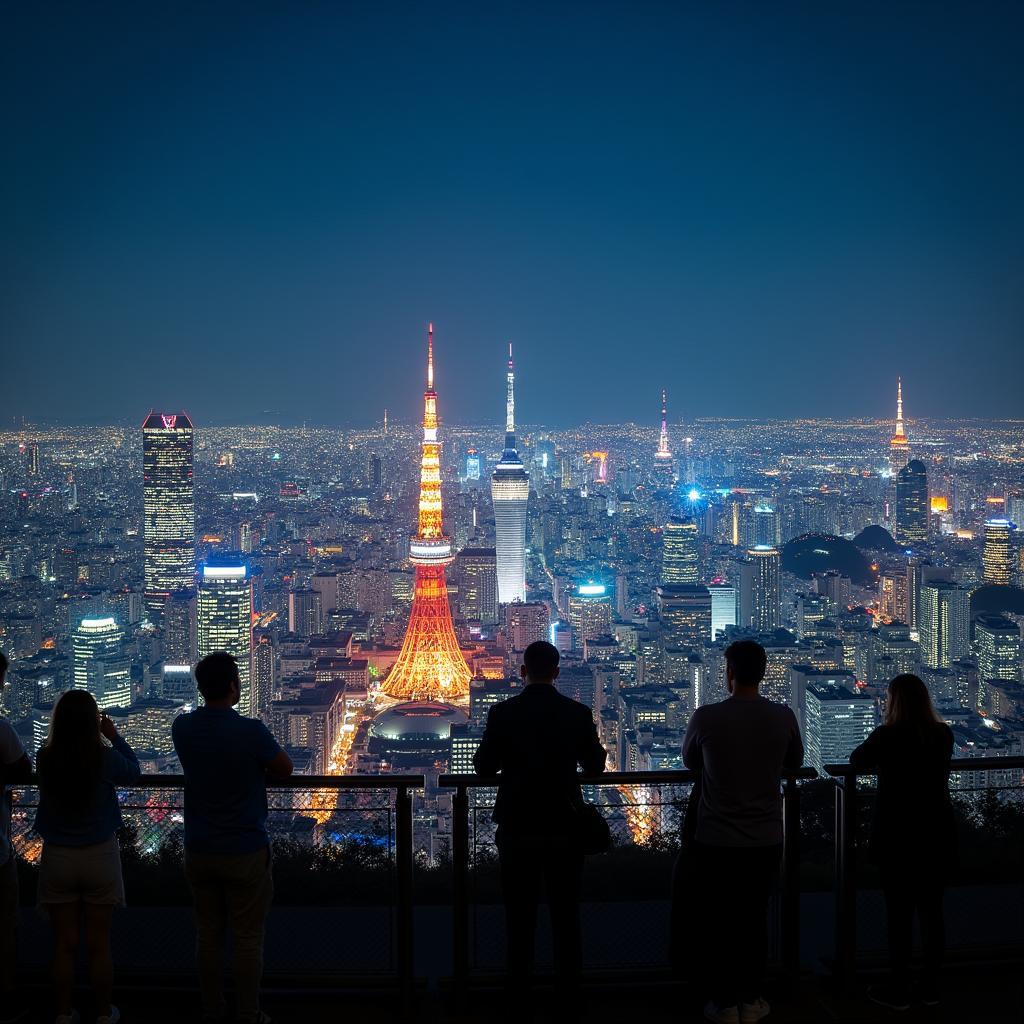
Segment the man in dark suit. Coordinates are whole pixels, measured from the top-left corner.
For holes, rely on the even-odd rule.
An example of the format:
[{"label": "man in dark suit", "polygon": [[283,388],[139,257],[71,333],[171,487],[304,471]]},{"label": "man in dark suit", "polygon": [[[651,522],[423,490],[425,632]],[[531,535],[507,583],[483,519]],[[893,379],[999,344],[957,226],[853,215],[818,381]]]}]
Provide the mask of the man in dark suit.
[{"label": "man in dark suit", "polygon": [[574,1000],[581,968],[580,893],[583,857],[579,834],[579,808],[582,804],[577,767],[589,776],[605,771],[606,750],[600,744],[590,708],[561,694],[554,685],[559,673],[559,653],[553,645],[539,640],[526,648],[520,673],[526,685],[521,693],[491,708],[474,764],[479,775],[498,775],[498,792],[494,810],[506,920],[507,963],[510,991],[518,1003],[528,996],[532,973],[537,912],[542,889],[546,896],[551,923],[556,979],[563,996]]}]

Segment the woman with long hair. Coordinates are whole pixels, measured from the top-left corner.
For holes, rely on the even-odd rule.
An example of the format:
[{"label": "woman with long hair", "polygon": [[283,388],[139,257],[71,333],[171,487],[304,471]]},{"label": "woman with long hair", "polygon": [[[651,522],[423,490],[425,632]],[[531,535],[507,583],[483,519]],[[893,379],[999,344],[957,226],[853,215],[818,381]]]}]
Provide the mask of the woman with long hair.
[{"label": "woman with long hair", "polygon": [[54,707],[47,739],[37,755],[37,772],[40,796],[35,826],[43,841],[38,884],[38,903],[48,912],[54,931],[53,976],[58,1024],[77,1024],[80,1015],[72,1007],[74,968],[80,928],[83,924],[98,1024],[114,1024],[121,1019],[118,1009],[110,1003],[113,975],[110,936],[113,909],[124,904],[124,892],[117,832],[123,825],[115,785],[133,783],[141,775],[138,759],[107,716],[101,714],[91,693],[78,689],[63,693]]},{"label": "woman with long hair", "polygon": [[[953,732],[937,715],[925,683],[915,674],[901,674],[889,683],[883,723],[851,754],[850,763],[858,772],[878,774],[878,793],[870,846],[871,858],[880,866],[886,903],[891,976],[889,983],[869,988],[869,998],[894,1010],[908,1010],[915,996],[927,1006],[939,1003],[939,973],[944,953],[943,892],[948,868],[955,858],[956,836],[948,783],[953,746]],[[911,985],[912,934],[915,912],[920,926],[924,958],[924,973],[916,994]]]}]

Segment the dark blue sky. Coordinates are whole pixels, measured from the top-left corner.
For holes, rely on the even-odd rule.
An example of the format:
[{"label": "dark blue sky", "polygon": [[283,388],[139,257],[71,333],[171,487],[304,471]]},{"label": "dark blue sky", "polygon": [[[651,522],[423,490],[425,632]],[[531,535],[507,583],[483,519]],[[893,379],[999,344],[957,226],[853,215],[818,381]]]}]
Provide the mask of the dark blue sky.
[{"label": "dark blue sky", "polygon": [[0,317],[7,416],[140,419],[149,406],[190,409],[198,423],[266,419],[368,424],[387,405],[396,419],[419,415],[425,322],[436,322],[441,415],[453,421],[502,417],[504,344],[517,345],[521,417],[534,422],[654,420],[663,383],[675,415],[890,415],[896,374],[903,373],[909,415],[1024,415],[1024,4],[758,3],[321,4],[292,1],[274,4],[23,4],[5,9],[0,58],[5,147],[0,167]]}]

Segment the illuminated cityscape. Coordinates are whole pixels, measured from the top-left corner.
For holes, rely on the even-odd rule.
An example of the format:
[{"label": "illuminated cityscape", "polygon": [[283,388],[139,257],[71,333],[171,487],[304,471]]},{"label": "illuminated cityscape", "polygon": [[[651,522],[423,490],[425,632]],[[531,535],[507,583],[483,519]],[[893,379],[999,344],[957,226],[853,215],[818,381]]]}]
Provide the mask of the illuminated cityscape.
[{"label": "illuminated cityscape", "polygon": [[[379,1020],[421,1020],[484,1018],[501,965],[502,840],[491,817],[501,780],[474,764],[492,709],[510,699],[565,701],[526,683],[525,651],[542,639],[558,648],[557,692],[588,707],[612,778],[585,777],[579,791],[612,831],[611,848],[584,861],[582,931],[587,979],[610,990],[601,1015],[649,1024],[677,1011],[646,1000],[647,967],[672,996],[681,954],[662,935],[735,917],[671,908],[669,886],[688,808],[711,807],[681,747],[736,689],[734,642],[754,639],[765,651],[762,712],[801,730],[805,769],[769,781],[785,820],[768,955],[788,997],[846,998],[840,975],[873,972],[884,960],[886,899],[898,894],[867,840],[883,770],[850,766],[851,752],[896,712],[890,681],[916,674],[952,735],[951,800],[965,856],[947,863],[950,950],[966,935],[964,964],[1010,963],[1024,838],[1024,134],[1024,4],[937,4],[131,5],[12,5],[5,23],[4,271],[0,472],[0,714],[31,760],[47,741],[56,700],[70,689],[87,690],[138,755],[143,780],[118,789],[127,908],[112,924],[116,967],[192,994],[193,937],[182,859],[187,801],[171,728],[202,705],[194,669],[203,656],[226,650],[238,664],[242,729],[287,753],[295,776],[266,776],[276,898],[267,926],[267,989],[295,996],[354,978],[367,1003],[401,976],[404,1002]],[[25,961],[40,988],[50,933],[34,919],[43,841],[33,828],[40,780],[0,781],[0,870],[9,802]],[[543,923],[536,946],[542,996],[564,949]],[[506,730],[525,745],[562,739],[556,712],[539,729]],[[847,1021],[818,1002],[795,1015],[770,1020]],[[970,998],[990,1009],[989,979],[971,975]],[[584,830],[573,783],[565,834]],[[994,1019],[962,999],[952,1020]],[[230,998],[227,1019],[254,1019]]]}]

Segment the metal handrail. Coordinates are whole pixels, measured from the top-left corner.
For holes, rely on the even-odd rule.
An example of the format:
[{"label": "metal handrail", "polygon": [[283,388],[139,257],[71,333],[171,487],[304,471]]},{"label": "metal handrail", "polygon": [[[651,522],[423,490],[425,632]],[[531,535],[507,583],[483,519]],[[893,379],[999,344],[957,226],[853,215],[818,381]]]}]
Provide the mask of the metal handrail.
[{"label": "metal handrail", "polygon": [[[855,973],[857,932],[856,909],[856,809],[857,781],[859,777],[877,775],[877,770],[859,770],[847,763],[824,765],[824,771],[835,782],[835,839],[834,843],[835,891],[835,973],[840,986],[849,985]],[[950,760],[950,773],[1007,769],[1024,769],[1024,756],[1006,757],[958,758]]]},{"label": "metal handrail", "polygon": [[[286,778],[266,777],[267,788],[278,790],[395,790],[395,868],[396,872],[395,935],[397,978],[403,1010],[411,1010],[415,980],[413,925],[413,870],[414,866],[412,792],[425,788],[425,776],[421,774],[390,774],[371,776],[348,775],[330,776],[293,775]],[[185,789],[184,774],[144,774],[129,784],[118,784],[116,789]],[[10,784],[14,789],[39,785],[34,773],[28,780]]]},{"label": "metal handrail", "polygon": [[[453,935],[453,978],[455,999],[459,1006],[465,1005],[469,979],[469,936],[470,924],[469,879],[470,844],[469,827],[469,789],[490,788],[500,783],[502,777],[449,773],[438,776],[439,787],[455,789],[452,805]],[[814,768],[804,767],[782,773],[783,793],[783,826],[784,838],[782,871],[783,889],[781,912],[782,963],[786,975],[795,980],[799,970],[799,880],[800,790],[797,781],[817,779],[819,774]],[[696,781],[697,773],[687,769],[637,772],[610,772],[597,775],[579,775],[576,780],[582,785],[602,786],[691,784]]]}]

